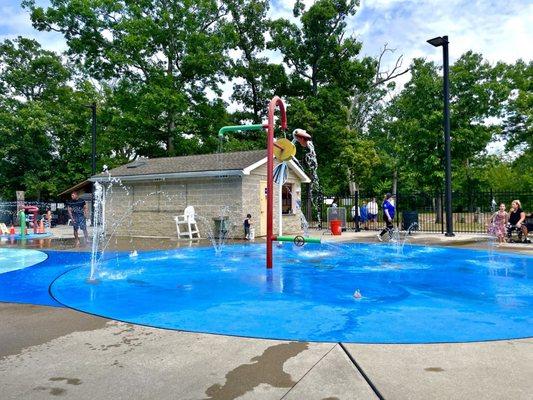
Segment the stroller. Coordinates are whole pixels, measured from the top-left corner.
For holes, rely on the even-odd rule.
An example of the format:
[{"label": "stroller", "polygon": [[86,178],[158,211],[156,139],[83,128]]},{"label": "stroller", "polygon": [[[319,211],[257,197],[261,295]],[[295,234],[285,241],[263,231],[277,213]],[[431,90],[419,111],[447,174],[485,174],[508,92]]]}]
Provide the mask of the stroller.
[{"label": "stroller", "polygon": [[532,216],[527,217],[523,224],[522,223],[519,229],[516,225],[507,224],[507,241],[510,243],[532,243],[528,238],[528,234],[529,230],[533,229],[532,222],[533,218],[533,214]]}]

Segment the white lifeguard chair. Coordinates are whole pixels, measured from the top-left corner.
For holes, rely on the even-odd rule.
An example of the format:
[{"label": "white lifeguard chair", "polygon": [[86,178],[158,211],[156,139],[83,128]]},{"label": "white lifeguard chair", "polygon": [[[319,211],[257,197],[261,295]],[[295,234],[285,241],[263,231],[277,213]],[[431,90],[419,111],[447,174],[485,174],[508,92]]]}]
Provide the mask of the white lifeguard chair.
[{"label": "white lifeguard chair", "polygon": [[[196,238],[200,238],[199,232],[195,218],[195,211],[193,206],[187,206],[184,211],[183,215],[175,216],[174,219],[176,223],[176,226],[178,238],[184,237],[188,237],[190,239]],[[196,237],[193,236],[196,235]]]}]

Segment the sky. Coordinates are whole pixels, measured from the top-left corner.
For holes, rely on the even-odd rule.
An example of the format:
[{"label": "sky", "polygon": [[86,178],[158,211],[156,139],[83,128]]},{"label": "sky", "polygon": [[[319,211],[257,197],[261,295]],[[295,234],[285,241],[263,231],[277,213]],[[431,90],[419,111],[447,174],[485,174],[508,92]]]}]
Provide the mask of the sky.
[{"label": "sky", "polygon": [[[363,43],[362,56],[378,56],[384,45],[396,50],[384,59],[385,70],[391,67],[399,56],[403,56],[403,67],[407,67],[413,58],[422,57],[440,64],[442,60],[442,51],[426,43],[426,40],[438,36],[449,35],[450,62],[452,63],[466,51],[471,50],[483,54],[486,59],[492,63],[499,61],[511,63],[519,59],[529,61],[533,60],[533,46],[528,45],[533,37],[533,1],[529,0],[361,0],[355,16],[349,17],[347,31]],[[28,12],[20,7],[21,0],[0,0],[0,40],[22,36],[36,39],[46,49],[61,52],[66,51],[66,44],[61,34],[52,32],[39,32],[32,28]],[[284,18],[295,21],[292,12],[295,0],[270,0],[269,18]],[[238,106],[230,104],[231,83],[227,82],[222,89],[225,93],[224,98],[232,109]],[[281,54],[271,51],[266,51],[266,55],[274,62],[281,62]],[[398,91],[408,79],[409,73],[396,79]],[[503,144],[491,143],[493,153],[501,151]],[[36,0],[36,4],[44,6],[49,5],[49,0]],[[308,9],[315,0],[304,0]]]},{"label": "sky", "polygon": [[[348,32],[356,37],[363,43],[362,55],[378,56],[384,45],[396,50],[385,61],[390,66],[395,62],[398,56],[402,55],[406,67],[414,57],[422,57],[438,63],[442,63],[442,51],[429,45],[426,40],[438,36],[449,35],[450,63],[469,50],[480,52],[490,62],[504,61],[511,63],[520,58],[528,61],[533,59],[533,46],[527,44],[533,37],[533,2],[529,0],[513,0],[507,1],[487,0],[360,0],[360,6],[355,16],[351,17],[348,22]],[[272,0],[270,15],[275,18],[281,17],[291,19],[294,0]],[[303,0],[308,7],[315,2],[312,0]],[[408,79],[405,75],[402,80]]]},{"label": "sky", "polygon": [[[348,20],[348,32],[358,38],[363,44],[362,55],[377,56],[385,43],[396,50],[395,54],[390,56],[388,61],[392,63],[398,55],[403,55],[406,66],[413,57],[423,57],[437,62],[441,61],[441,52],[427,44],[426,40],[435,36],[448,35],[450,43],[450,57],[452,62],[469,49],[480,52],[491,62],[501,61],[512,62],[520,58],[528,61],[533,59],[533,46],[527,46],[533,36],[533,2],[529,0],[512,0],[508,1],[490,0],[361,0],[359,8],[355,16]],[[20,35],[37,39],[45,48],[61,52],[67,48],[61,34],[49,32],[39,32],[33,29],[27,12],[20,5],[21,0],[0,0],[0,40],[16,37]],[[292,18],[292,10],[295,0],[271,0],[270,18]],[[271,54],[273,61],[279,61],[279,55]],[[308,8],[315,0],[304,0]],[[37,0],[38,4],[47,5],[47,0]]]}]

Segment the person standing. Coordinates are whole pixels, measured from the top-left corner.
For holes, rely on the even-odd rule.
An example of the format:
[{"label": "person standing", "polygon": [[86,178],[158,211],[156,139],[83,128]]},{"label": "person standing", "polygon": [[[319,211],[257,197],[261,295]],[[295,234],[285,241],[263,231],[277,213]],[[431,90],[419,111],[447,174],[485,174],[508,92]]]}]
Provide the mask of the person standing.
[{"label": "person standing", "polygon": [[363,201],[363,203],[360,209],[360,215],[359,213],[360,218],[360,222],[363,224],[364,230],[368,230],[368,222],[369,218],[368,217],[368,213],[367,202],[365,201]]},{"label": "person standing", "polygon": [[378,207],[375,196],[373,197],[370,202],[366,205],[368,216],[368,220],[371,224],[371,229],[375,229],[375,225],[377,222],[378,211]]},{"label": "person standing", "polygon": [[247,214],[245,219],[244,220],[243,224],[244,230],[245,239],[247,240],[251,240],[251,234],[250,236],[252,223],[251,220],[252,217],[251,214]]},{"label": "person standing", "polygon": [[386,226],[376,237],[381,241],[384,234],[388,232],[390,238],[392,238],[392,232],[394,227],[393,222],[395,214],[395,208],[393,202],[393,197],[394,197],[391,193],[387,193],[384,200],[382,205],[383,211],[383,217],[385,224],[386,222]]},{"label": "person standing", "polygon": [[77,191],[73,191],[71,194],[72,201],[68,203],[67,211],[70,219],[72,223],[76,246],[80,245],[78,230],[81,229],[83,232],[86,244],[89,244],[89,239],[86,224],[86,220],[88,217],[88,208],[86,203],[84,200],[80,199]]},{"label": "person standing", "polygon": [[489,228],[488,233],[497,237],[499,244],[497,245],[503,245],[506,231],[506,226],[508,219],[508,214],[506,211],[504,202],[499,205],[499,211],[495,212],[491,219],[491,222]]}]

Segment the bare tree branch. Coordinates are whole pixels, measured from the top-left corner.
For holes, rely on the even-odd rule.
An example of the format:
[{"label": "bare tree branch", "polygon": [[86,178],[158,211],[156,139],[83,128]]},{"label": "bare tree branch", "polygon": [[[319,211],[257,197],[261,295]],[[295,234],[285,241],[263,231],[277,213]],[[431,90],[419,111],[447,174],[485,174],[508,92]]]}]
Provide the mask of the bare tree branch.
[{"label": "bare tree branch", "polygon": [[374,108],[378,106],[379,102],[383,101],[383,94],[379,93],[377,88],[385,83],[409,72],[409,68],[402,70],[403,55],[399,56],[396,60],[393,67],[386,71],[382,71],[383,60],[386,53],[394,53],[395,49],[389,48],[386,42],[377,58],[373,82],[369,87],[363,90],[356,88],[348,111],[348,117],[349,125],[354,128],[362,131],[368,124],[376,113]]}]

